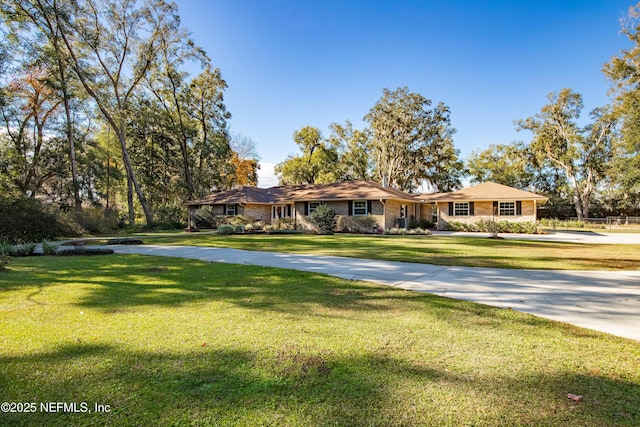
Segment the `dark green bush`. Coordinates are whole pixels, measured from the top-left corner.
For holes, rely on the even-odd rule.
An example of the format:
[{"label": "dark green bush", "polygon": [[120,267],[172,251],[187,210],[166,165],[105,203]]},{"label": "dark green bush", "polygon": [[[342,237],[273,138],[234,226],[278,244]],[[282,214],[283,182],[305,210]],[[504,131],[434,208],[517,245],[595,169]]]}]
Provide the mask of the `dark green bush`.
[{"label": "dark green bush", "polygon": [[235,226],[228,224],[221,224],[218,228],[217,230],[218,234],[223,235],[229,235],[234,233],[236,229],[235,230]]},{"label": "dark green bush", "polygon": [[335,209],[327,205],[321,205],[317,208],[310,214],[310,219],[313,224],[318,227],[319,232],[325,234],[332,234],[336,228],[337,222],[337,217]]},{"label": "dark green bush", "polygon": [[155,213],[155,221],[156,225],[162,228],[167,228],[174,229],[186,227],[187,217],[187,211],[184,205],[166,205],[157,209]]},{"label": "dark green bush", "polygon": [[515,233],[532,234],[536,233],[536,224],[532,222],[522,222],[498,221],[482,220],[474,223],[467,223],[455,221],[449,222],[447,225],[447,230],[452,231],[479,232]]},{"label": "dark green bush", "polygon": [[81,256],[102,255],[106,255],[113,254],[114,250],[110,249],[96,248],[77,248],[71,249],[62,250],[58,251],[56,255],[59,256]]},{"label": "dark green bush", "polygon": [[18,198],[0,198],[0,239],[9,243],[36,242],[46,239],[51,240],[61,236],[72,236],[77,235],[82,231],[77,224],[64,217],[54,205],[48,205],[36,199],[22,197]]},{"label": "dark green bush", "polygon": [[377,230],[377,221],[375,217],[370,214],[364,216],[339,216],[337,220],[337,229],[342,232],[359,233],[369,233],[373,232],[375,226]]},{"label": "dark green bush", "polygon": [[197,227],[202,228],[213,228],[217,227],[217,216],[212,205],[203,205],[191,211],[191,217],[193,222]]},{"label": "dark green bush", "polygon": [[199,228],[217,228],[221,225],[225,224],[236,225],[246,225],[255,223],[255,218],[247,216],[239,215],[229,216],[216,214],[214,207],[210,205],[204,205],[192,210],[191,215],[193,223]]}]

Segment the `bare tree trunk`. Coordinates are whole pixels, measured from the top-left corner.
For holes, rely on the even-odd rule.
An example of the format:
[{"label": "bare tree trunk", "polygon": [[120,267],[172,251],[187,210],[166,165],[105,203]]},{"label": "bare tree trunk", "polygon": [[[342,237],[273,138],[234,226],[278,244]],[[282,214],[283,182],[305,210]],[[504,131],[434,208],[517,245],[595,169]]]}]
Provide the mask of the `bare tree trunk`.
[{"label": "bare tree trunk", "polygon": [[153,221],[153,216],[146,201],[146,199],[136,179],[126,144],[126,140],[124,127],[122,124],[118,130],[118,138],[120,142],[123,160],[127,176],[128,186],[128,198],[132,200],[129,201],[129,219],[132,224],[135,220],[135,215],[133,205],[132,194],[134,190],[144,212],[146,223],[151,225]]},{"label": "bare tree trunk", "polygon": [[574,184],[573,196],[574,204],[576,211],[576,213],[578,220],[582,220],[584,217],[584,208],[581,196],[580,195],[579,189]]},{"label": "bare tree trunk", "polygon": [[67,89],[66,77],[62,63],[57,64],[60,68],[61,87],[63,94],[63,100],[67,124],[66,129],[71,164],[72,176],[72,183],[75,206],[76,210],[80,210],[82,202],[79,192],[78,176],[77,171],[77,166],[75,148],[73,124],[71,118],[71,114],[70,110],[68,88]]}]

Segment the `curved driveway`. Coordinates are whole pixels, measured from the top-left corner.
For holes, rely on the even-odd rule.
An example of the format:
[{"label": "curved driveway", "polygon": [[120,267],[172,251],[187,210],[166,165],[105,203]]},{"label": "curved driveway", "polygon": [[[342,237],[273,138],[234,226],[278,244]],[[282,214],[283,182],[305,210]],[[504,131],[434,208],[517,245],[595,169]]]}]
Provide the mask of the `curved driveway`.
[{"label": "curved driveway", "polygon": [[249,251],[233,249],[186,246],[123,246],[107,246],[119,253],[179,257],[214,262],[266,266],[322,273],[351,280],[363,280],[414,291],[425,292],[452,298],[472,301],[493,306],[512,309],[640,341],[640,271],[558,271],[501,269],[437,266],[424,264],[382,261],[326,256]]}]

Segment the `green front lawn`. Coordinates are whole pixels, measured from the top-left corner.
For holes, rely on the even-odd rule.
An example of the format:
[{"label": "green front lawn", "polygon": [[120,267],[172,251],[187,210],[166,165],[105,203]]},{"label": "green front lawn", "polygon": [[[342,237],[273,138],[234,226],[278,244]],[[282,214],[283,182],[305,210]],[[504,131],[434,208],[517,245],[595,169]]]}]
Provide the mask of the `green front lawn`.
[{"label": "green front lawn", "polygon": [[145,244],[190,245],[236,248],[240,249],[340,256],[384,260],[425,263],[439,265],[503,268],[570,270],[640,270],[640,245],[592,245],[572,243],[514,240],[496,240],[478,237],[420,236],[357,235],[339,234],[329,236],[311,235],[238,235],[226,236],[194,233],[168,237],[145,238]]},{"label": "green front lawn", "polygon": [[[354,426],[471,425],[477,426],[550,425],[629,426],[640,425],[640,343],[562,324],[511,311],[360,282],[353,282],[316,274],[251,266],[208,263],[181,259],[113,255],[97,257],[42,257],[13,259],[8,272],[0,273],[0,394],[5,402],[36,402],[39,412],[27,414],[0,414],[1,425],[219,425]],[[41,402],[86,402],[91,410],[95,403],[110,406],[110,413],[47,414],[40,411]],[[583,402],[568,400],[567,393],[583,395]]]}]

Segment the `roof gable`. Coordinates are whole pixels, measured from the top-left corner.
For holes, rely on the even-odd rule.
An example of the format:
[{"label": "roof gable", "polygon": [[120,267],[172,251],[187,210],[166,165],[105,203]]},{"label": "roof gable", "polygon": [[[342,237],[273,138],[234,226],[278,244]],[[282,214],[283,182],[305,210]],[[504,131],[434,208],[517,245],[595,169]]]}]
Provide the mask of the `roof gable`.
[{"label": "roof gable", "polygon": [[480,184],[450,193],[443,194],[437,197],[434,201],[485,201],[489,200],[493,201],[506,200],[534,200],[547,201],[547,197],[531,192],[518,189],[493,182],[485,182]]}]

